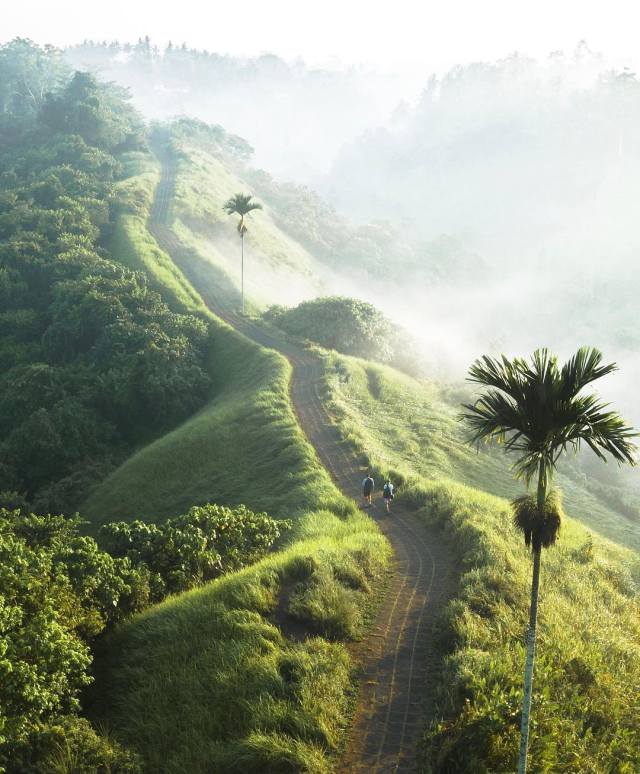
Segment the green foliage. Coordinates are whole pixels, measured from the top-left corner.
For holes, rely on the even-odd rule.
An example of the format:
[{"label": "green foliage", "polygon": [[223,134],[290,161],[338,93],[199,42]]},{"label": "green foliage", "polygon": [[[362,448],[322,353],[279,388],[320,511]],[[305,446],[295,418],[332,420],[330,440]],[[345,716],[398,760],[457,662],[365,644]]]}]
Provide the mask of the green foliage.
[{"label": "green foliage", "polygon": [[[131,272],[103,251],[104,244],[122,207],[115,184],[122,165],[114,155],[143,141],[140,120],[115,88],[98,84],[92,76],[78,73],[65,85],[55,73],[49,74],[56,93],[44,94],[30,118],[33,134],[18,139],[0,155],[0,292],[1,305],[0,364],[0,489],[20,492],[40,511],[68,511],[77,505],[89,488],[135,445],[174,426],[200,407],[209,393],[210,381],[202,368],[209,342],[207,324],[194,316],[170,310],[142,273]],[[47,68],[56,57],[23,41],[1,48],[0,66],[14,66],[29,82],[24,67]]]},{"label": "green foliage", "polygon": [[255,210],[262,209],[262,205],[254,200],[251,194],[237,193],[227,201],[222,207],[228,215],[236,214],[240,215],[240,221],[238,225],[238,231],[242,237],[247,230],[244,224],[244,217],[249,213]]},{"label": "green foliage", "polygon": [[139,522],[108,525],[103,531],[104,540],[113,549],[110,554],[99,548],[94,539],[79,535],[80,519],[0,510],[0,708],[0,768],[6,763],[11,771],[95,771],[90,767],[111,765],[113,771],[137,771],[134,758],[104,737],[98,737],[88,724],[73,715],[79,708],[79,692],[92,681],[89,670],[92,658],[89,646],[101,632],[170,593],[187,589],[258,561],[280,535],[283,524],[241,507],[235,510],[209,505],[195,508],[159,528]]},{"label": "green foliage", "polygon": [[266,553],[280,535],[283,524],[275,521],[263,513],[255,514],[242,505],[234,509],[209,504],[191,508],[187,514],[171,519],[158,526],[140,521],[111,523],[104,525],[100,531],[100,538],[113,556],[127,558],[135,566],[143,564],[157,575],[168,592],[184,591],[227,572],[239,569],[258,560]]},{"label": "green foliage", "polygon": [[25,743],[18,746],[12,751],[11,759],[6,770],[8,774],[96,774],[96,772],[109,772],[109,774],[143,774],[139,759],[135,754],[125,749],[114,740],[104,735],[99,735],[86,719],[72,715],[66,715],[54,719],[30,736]]},{"label": "green foliage", "polygon": [[583,441],[604,462],[610,454],[617,462],[635,464],[634,445],[630,439],[637,434],[614,411],[606,411],[606,405],[593,393],[579,394],[586,386],[617,369],[615,364],[601,365],[603,355],[594,348],[583,347],[560,369],[555,358],[545,349],[535,350],[530,363],[518,357],[510,361],[504,355],[501,360],[485,356],[472,365],[469,372],[470,381],[490,388],[472,404],[465,405],[464,419],[472,429],[471,442],[493,438],[505,444],[505,449],[520,455],[514,464],[515,473],[529,482],[540,470],[543,486],[550,480],[560,456],[570,448],[577,451]]},{"label": "green foliage", "polygon": [[91,657],[88,642],[109,624],[145,606],[149,598],[148,574],[134,569],[129,560],[114,558],[98,548],[93,539],[78,535],[79,520],[55,516],[42,516],[0,509],[0,766],[31,757],[30,748],[46,749],[45,738],[62,717],[77,710],[80,691],[92,681],[89,672]]},{"label": "green foliage", "polygon": [[[516,767],[522,693],[521,677],[530,580],[530,558],[516,531],[508,501],[485,492],[511,497],[516,490],[497,453],[489,448],[475,452],[468,449],[453,407],[447,405],[433,387],[424,386],[390,370],[331,355],[326,383],[327,396],[343,433],[373,469],[393,476],[399,498],[416,509],[416,516],[450,534],[460,569],[457,591],[438,626],[443,662],[435,696],[435,720],[426,733],[421,757],[426,772],[512,773]],[[598,534],[588,533],[576,518],[638,548],[635,531],[618,512],[607,510],[563,472],[558,475],[569,516],[563,522],[563,542],[547,554],[542,578],[538,633],[540,645],[534,693],[530,753],[532,771],[634,772],[640,767],[638,718],[640,697],[634,687],[640,679],[640,649],[639,606],[640,566],[636,552],[621,547]],[[376,390],[370,390],[370,370],[376,371]],[[383,415],[386,419],[383,428],[369,418]]]},{"label": "green foliage", "polygon": [[0,140],[7,145],[19,139],[24,133],[32,129],[46,94],[60,87],[68,75],[68,69],[63,60],[61,51],[51,46],[40,47],[25,39],[17,38],[10,42],[0,45]]},{"label": "green foliage", "polygon": [[113,152],[136,147],[143,141],[142,122],[133,111],[124,109],[126,92],[113,84],[103,85],[99,84],[93,75],[85,72],[76,72],[66,87],[59,94],[47,93],[41,108],[41,119],[43,126],[51,132],[78,135],[89,145]]},{"label": "green foliage", "polygon": [[291,335],[310,340],[326,348],[352,355],[384,361],[392,360],[398,343],[399,331],[371,304],[356,299],[344,297],[328,297],[303,302],[293,309],[285,309],[273,306],[265,315],[266,320],[273,323]]}]

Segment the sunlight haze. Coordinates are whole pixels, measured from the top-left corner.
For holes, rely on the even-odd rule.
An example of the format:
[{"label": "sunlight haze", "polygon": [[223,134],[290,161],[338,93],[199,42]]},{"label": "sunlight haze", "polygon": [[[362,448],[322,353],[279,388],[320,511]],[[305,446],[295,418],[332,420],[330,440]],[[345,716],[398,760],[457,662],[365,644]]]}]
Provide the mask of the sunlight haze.
[{"label": "sunlight haze", "polygon": [[580,39],[586,39],[592,49],[614,57],[636,59],[638,4],[624,0],[607,3],[568,1],[560,3],[546,0],[532,4],[502,0],[479,3],[470,0],[440,3],[400,0],[392,5],[357,1],[328,0],[320,4],[283,0],[267,3],[249,0],[240,6],[189,0],[171,7],[144,0],[135,3],[118,0],[104,5],[68,0],[54,2],[30,1],[12,4],[3,11],[2,39],[20,36],[58,45],[69,45],[83,39],[130,41],[148,35],[161,46],[170,41],[221,53],[252,56],[268,51],[290,60],[299,57],[312,64],[359,64],[389,67],[422,66],[432,70],[479,59],[494,59],[515,51],[541,58],[553,50],[571,51]]}]

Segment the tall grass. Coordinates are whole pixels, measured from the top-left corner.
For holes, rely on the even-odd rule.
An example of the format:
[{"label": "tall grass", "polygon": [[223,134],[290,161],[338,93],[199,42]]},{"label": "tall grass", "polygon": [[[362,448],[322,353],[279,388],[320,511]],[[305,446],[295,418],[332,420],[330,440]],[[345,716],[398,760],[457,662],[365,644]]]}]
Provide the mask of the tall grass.
[{"label": "tall grass", "polygon": [[[211,325],[210,369],[213,385],[210,403],[184,424],[136,453],[94,490],[82,509],[95,526],[108,519],[163,519],[199,502],[241,504],[294,520],[284,545],[261,562],[188,593],[177,595],[125,622],[101,645],[96,664],[97,676],[90,712],[143,757],[148,772],[328,772],[348,724],[354,689],[354,668],[345,643],[363,635],[377,589],[389,559],[389,546],[371,520],[337,490],[297,425],[288,394],[290,366],[279,354],[259,348],[211,315],[177,268],[142,228],[144,222],[128,213],[123,220],[137,238],[126,241],[129,264],[144,270],[180,307],[205,314]],[[146,191],[147,210],[151,200],[145,183],[128,182],[134,191]]]},{"label": "tall grass", "polygon": [[[399,478],[415,476],[438,480],[453,480],[495,495],[509,498],[522,493],[522,486],[515,481],[509,469],[509,462],[500,448],[485,446],[475,449],[465,443],[464,431],[457,419],[459,406],[452,404],[435,384],[419,382],[390,368],[335,354],[327,354],[326,397],[345,434],[359,452],[364,453],[383,470],[393,470]],[[576,476],[563,473],[562,467],[556,482],[563,492],[565,510],[590,529],[622,545],[640,550],[640,530],[637,523],[617,511],[611,504],[580,487]],[[570,457],[564,464],[565,470],[571,463]]]},{"label": "tall grass", "polygon": [[[345,436],[379,473],[391,472],[400,485],[397,493],[416,509],[416,516],[450,533],[461,571],[458,590],[439,628],[442,648],[446,656],[435,695],[436,721],[426,730],[422,755],[425,772],[512,772],[516,769],[526,626],[530,584],[530,559],[520,537],[513,529],[507,501],[495,494],[511,494],[515,488],[502,468],[506,461],[487,452],[477,454],[465,447],[452,410],[436,392],[388,369],[333,355],[327,357],[326,397]],[[530,760],[532,772],[635,772],[640,770],[640,568],[636,539],[630,539],[626,520],[588,494],[565,488],[567,510],[576,517],[565,521],[559,546],[544,553]],[[607,539],[605,533],[636,547],[635,551]]]}]

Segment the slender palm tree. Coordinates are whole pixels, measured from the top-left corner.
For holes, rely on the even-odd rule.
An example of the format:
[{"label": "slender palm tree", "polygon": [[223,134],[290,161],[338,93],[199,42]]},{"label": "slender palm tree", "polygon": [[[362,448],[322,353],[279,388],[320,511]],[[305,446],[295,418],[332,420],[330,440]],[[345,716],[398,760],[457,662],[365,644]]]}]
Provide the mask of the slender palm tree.
[{"label": "slender palm tree", "polygon": [[224,204],[223,208],[228,215],[236,214],[240,215],[240,219],[237,228],[239,234],[241,238],[241,297],[242,315],[245,310],[244,299],[244,237],[247,230],[244,219],[247,214],[254,210],[262,209],[262,205],[256,201],[252,201],[252,194],[237,193]]},{"label": "slender palm tree", "polygon": [[560,525],[561,511],[557,495],[549,488],[560,456],[569,450],[578,451],[583,442],[604,462],[609,455],[619,463],[635,464],[635,445],[630,439],[638,434],[592,392],[582,392],[584,387],[617,369],[615,364],[602,365],[602,354],[594,348],[583,347],[560,368],[555,357],[545,349],[534,351],[531,360],[483,357],[473,363],[469,371],[468,380],[488,388],[473,404],[465,404],[462,416],[472,430],[471,443],[493,439],[504,445],[506,451],[517,454],[513,467],[516,477],[524,480],[528,488],[533,479],[537,482],[536,498],[529,495],[513,500],[514,523],[524,534],[526,544],[531,546],[533,555],[533,573],[525,671],[519,762],[519,774],[526,774],[530,715],[535,651],[541,551],[555,542]]}]

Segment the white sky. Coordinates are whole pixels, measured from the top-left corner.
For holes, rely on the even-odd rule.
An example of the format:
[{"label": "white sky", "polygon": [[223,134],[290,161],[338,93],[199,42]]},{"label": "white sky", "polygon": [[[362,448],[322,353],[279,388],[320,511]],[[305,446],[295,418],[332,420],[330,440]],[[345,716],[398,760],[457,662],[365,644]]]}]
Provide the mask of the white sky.
[{"label": "white sky", "polygon": [[580,39],[586,39],[591,49],[632,63],[636,58],[640,4],[635,0],[441,0],[437,2],[409,0],[251,0],[235,3],[230,0],[173,0],[164,7],[161,0],[0,0],[0,42],[17,36],[28,37],[40,43],[69,44],[85,38],[132,41],[147,34],[159,45],[171,41],[223,53],[254,55],[268,51],[289,59],[301,56],[310,63],[330,63],[333,57],[343,62],[373,65],[380,69],[394,69],[414,63],[434,70],[471,60],[496,59],[515,50],[541,58],[556,48],[571,52]]}]

